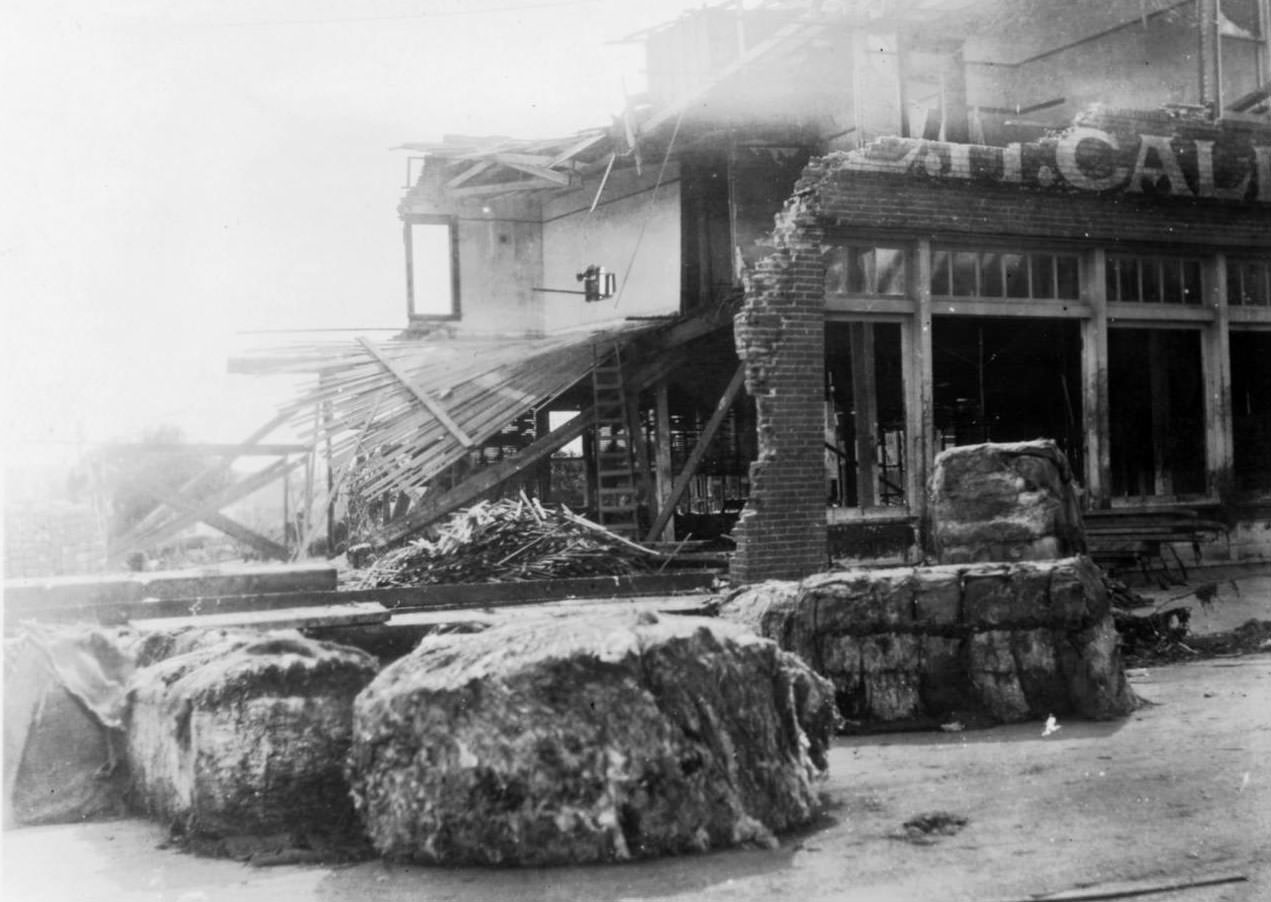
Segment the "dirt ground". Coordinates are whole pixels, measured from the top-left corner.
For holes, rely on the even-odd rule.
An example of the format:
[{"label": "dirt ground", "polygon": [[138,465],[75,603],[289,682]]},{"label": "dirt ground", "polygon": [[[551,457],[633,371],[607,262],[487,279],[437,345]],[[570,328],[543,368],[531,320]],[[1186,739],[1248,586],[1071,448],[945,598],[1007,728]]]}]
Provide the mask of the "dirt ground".
[{"label": "dirt ground", "polygon": [[[1176,882],[1195,877],[1241,875],[1245,881],[1152,894],[1143,898],[1200,902],[1271,900],[1271,652],[1149,667],[1132,673],[1135,690],[1148,704],[1124,721],[1108,723],[1065,721],[1049,736],[1035,723],[964,733],[891,734],[839,739],[831,753],[826,815],[819,824],[772,850],[744,850],[634,864],[540,870],[430,869],[371,862],[346,867],[286,866],[261,869],[159,849],[165,835],[158,826],[137,820],[23,829],[3,834],[3,887],[5,900],[95,900],[199,902],[217,900],[346,900],[498,902],[502,900],[719,900],[757,902],[768,899],[1003,902],[1122,881]],[[1271,620],[1271,574],[1232,573],[1236,585],[1209,608],[1198,610],[1192,626],[1200,633],[1232,628],[1253,616]],[[920,843],[908,839],[901,825],[914,816],[941,810],[967,819],[961,830]]]}]

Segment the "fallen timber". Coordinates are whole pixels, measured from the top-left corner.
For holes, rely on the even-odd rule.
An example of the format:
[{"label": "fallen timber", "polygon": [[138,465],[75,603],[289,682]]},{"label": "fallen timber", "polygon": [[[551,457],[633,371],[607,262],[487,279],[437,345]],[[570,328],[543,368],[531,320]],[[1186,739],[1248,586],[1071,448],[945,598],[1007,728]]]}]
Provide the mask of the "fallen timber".
[{"label": "fallen timber", "polygon": [[310,610],[316,616],[323,609],[362,603],[380,605],[387,620],[389,612],[460,609],[523,605],[574,598],[600,599],[699,592],[710,587],[716,577],[715,571],[697,571],[535,581],[294,592],[159,599],[107,599],[90,602],[50,605],[34,600],[5,599],[5,620],[8,625],[25,619],[48,620],[83,620],[113,623],[172,618],[196,619],[272,611]]}]

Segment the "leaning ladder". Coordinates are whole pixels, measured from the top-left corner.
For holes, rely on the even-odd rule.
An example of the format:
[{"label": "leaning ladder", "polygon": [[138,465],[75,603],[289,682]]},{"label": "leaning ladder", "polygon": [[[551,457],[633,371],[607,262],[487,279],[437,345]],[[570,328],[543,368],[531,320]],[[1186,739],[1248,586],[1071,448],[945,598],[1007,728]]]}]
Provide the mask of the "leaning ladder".
[{"label": "leaning ladder", "polygon": [[593,347],[594,359],[592,373],[594,421],[594,459],[598,522],[615,533],[632,539],[638,535],[636,480],[634,470],[634,450],[630,425],[620,350],[615,345],[611,352],[605,353],[598,347]]}]

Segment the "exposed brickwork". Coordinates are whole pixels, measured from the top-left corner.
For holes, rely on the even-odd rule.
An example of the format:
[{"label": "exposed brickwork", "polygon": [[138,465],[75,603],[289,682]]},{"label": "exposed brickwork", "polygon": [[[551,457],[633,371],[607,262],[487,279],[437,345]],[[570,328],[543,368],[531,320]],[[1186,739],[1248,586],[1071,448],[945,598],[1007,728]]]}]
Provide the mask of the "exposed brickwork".
[{"label": "exposed brickwork", "polygon": [[[861,151],[839,153],[811,161],[797,190],[815,194],[823,225],[873,233],[894,231],[954,238],[973,235],[1008,242],[1017,238],[1088,241],[1110,246],[1125,242],[1271,247],[1271,205],[1248,198],[1242,201],[1128,192],[1124,182],[1105,192],[1072,189],[1055,175],[1055,138],[1020,147],[1021,184],[1004,182],[999,161],[981,157],[995,148],[964,147],[966,159],[957,158],[946,143],[905,141],[885,138]],[[1119,138],[1123,147],[1133,147],[1139,134],[1170,135],[1178,141],[1177,160],[1190,192],[1197,191],[1196,141],[1211,141],[1215,184],[1230,187],[1245,179],[1257,188],[1252,146],[1271,146],[1271,129],[1263,126],[1171,118],[1165,114],[1107,111],[1085,115],[1079,125],[1103,130]],[[1093,172],[1114,164],[1095,162]]]},{"label": "exposed brickwork", "polygon": [[750,470],[750,499],[733,534],[739,544],[731,574],[742,583],[771,578],[799,578],[825,568],[827,561],[827,533],[825,513],[824,416],[825,323],[824,302],[825,267],[821,254],[822,235],[813,209],[805,199],[795,198],[778,217],[774,238],[778,250],[759,264],[741,313],[737,314],[735,336],[739,356],[746,366],[746,389],[756,400],[759,453]]}]

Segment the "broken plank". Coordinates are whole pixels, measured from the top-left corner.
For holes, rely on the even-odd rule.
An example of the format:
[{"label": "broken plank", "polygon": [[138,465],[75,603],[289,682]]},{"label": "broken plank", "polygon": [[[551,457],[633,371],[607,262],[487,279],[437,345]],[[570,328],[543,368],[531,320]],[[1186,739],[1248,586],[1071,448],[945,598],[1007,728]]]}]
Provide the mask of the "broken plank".
[{"label": "broken plank", "polygon": [[1094,884],[1086,887],[1050,894],[1037,894],[1009,902],[1094,902],[1100,900],[1124,898],[1247,881],[1248,877],[1243,873],[1227,872],[1207,875],[1168,877]]},{"label": "broken plank", "polygon": [[567,579],[450,585],[428,585],[400,588],[362,590],[340,593],[364,600],[374,600],[394,611],[453,610],[507,606],[573,599],[617,599],[644,596],[657,596],[681,593],[698,593],[711,587],[716,577],[712,571],[697,571],[692,573],[652,574],[571,578]]},{"label": "broken plank", "polygon": [[149,619],[144,621],[144,629],[159,631],[188,627],[213,628],[233,627],[263,629],[313,629],[386,623],[392,615],[379,604],[363,602],[312,608],[289,608]]}]

